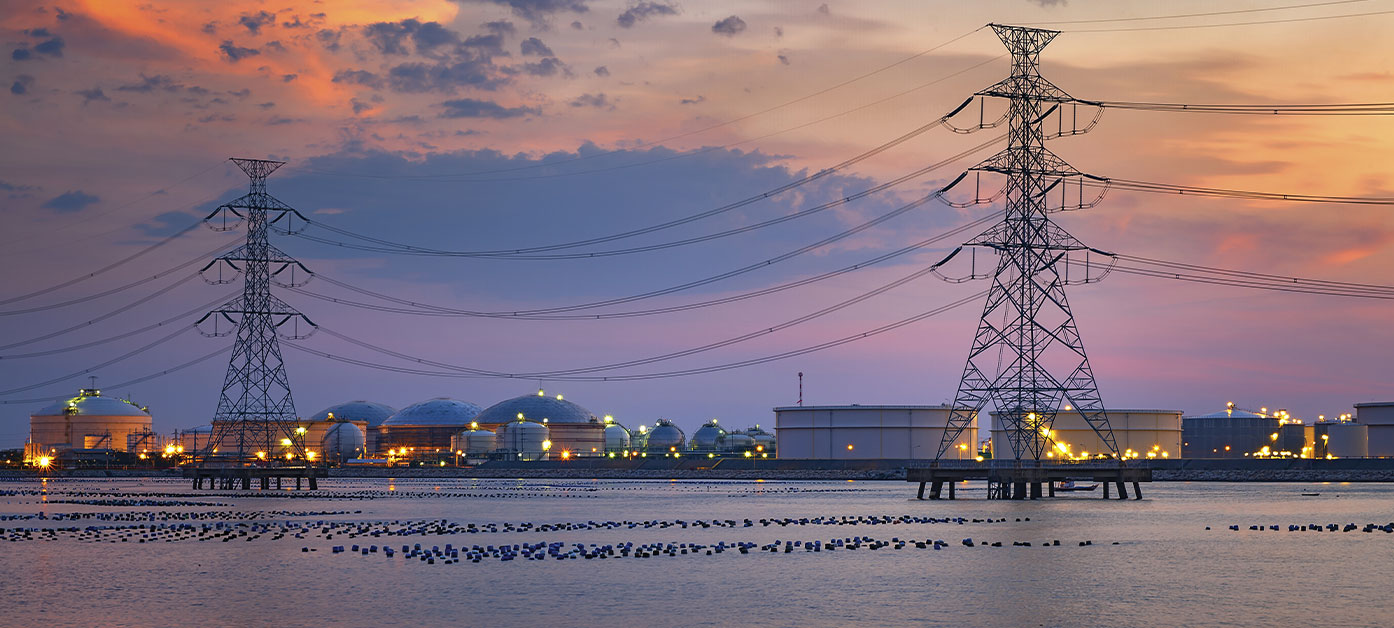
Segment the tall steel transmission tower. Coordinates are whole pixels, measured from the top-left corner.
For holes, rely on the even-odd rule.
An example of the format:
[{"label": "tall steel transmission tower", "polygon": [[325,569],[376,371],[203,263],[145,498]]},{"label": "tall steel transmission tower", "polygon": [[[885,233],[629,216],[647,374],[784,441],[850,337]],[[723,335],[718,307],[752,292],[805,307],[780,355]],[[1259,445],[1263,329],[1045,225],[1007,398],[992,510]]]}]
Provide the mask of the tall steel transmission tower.
[{"label": "tall steel transmission tower", "polygon": [[[197,324],[212,320],[213,330],[205,335],[228,335],[233,329],[218,333],[219,326],[235,326],[236,340],[213,422],[213,432],[200,456],[205,464],[214,456],[260,466],[300,466],[308,463],[303,431],[298,424],[290,387],[277,335],[292,339],[304,337],[314,330],[313,322],[271,293],[271,284],[298,285],[296,275],[308,280],[309,270],[267,241],[271,224],[291,219],[295,210],[266,193],[266,178],[286,162],[233,158],[233,162],[250,178],[250,193],[217,208],[205,219],[212,228],[223,230],[235,227],[237,222],[246,221],[246,243],[213,261],[203,271],[221,263],[244,276],[243,294],[204,316]],[[221,276],[212,283],[227,283]]]},{"label": "tall steel transmission tower", "polygon": [[1012,54],[1011,75],[977,94],[1009,100],[1009,147],[974,167],[978,171],[1005,174],[1005,219],[965,245],[991,248],[1000,256],[962,377],[949,422],[936,458],[941,458],[989,401],[993,403],[1015,459],[1040,459],[1049,448],[1051,428],[1060,408],[1078,412],[1116,456],[1117,448],[1075,320],[1065,294],[1062,272],[1071,251],[1093,251],[1050,220],[1046,195],[1067,179],[1081,174],[1045,147],[1042,121],[1060,104],[1074,99],[1039,74],[1039,53],[1060,32],[992,24],[993,29]]}]

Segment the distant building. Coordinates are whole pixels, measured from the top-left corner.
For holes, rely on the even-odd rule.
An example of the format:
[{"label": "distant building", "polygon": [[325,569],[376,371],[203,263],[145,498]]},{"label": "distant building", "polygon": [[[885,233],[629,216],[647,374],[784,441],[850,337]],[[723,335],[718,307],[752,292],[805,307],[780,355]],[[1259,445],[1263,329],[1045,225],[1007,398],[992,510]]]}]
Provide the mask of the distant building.
[{"label": "distant building", "polygon": [[51,404],[33,413],[30,418],[30,442],[42,445],[44,449],[61,451],[91,449],[104,449],[118,451],[127,451],[133,436],[152,432],[152,419],[148,410],[126,400],[101,396],[98,389],[82,389],[77,396]]},{"label": "distant building", "polygon": [[1368,455],[1374,457],[1387,457],[1394,456],[1394,402],[1371,402],[1355,404],[1355,421],[1367,426],[1368,444]]},{"label": "distant building", "polygon": [[1182,457],[1189,458],[1300,457],[1312,457],[1312,426],[1305,425],[1299,420],[1290,418],[1285,411],[1280,410],[1270,413],[1266,409],[1256,412],[1237,408],[1230,404],[1225,410],[1205,415],[1182,418]]},{"label": "distant building", "polygon": [[[848,406],[791,406],[774,408],[776,447],[780,458],[807,459],[935,459],[950,416],[950,406],[902,405],[852,405]],[[975,415],[967,429],[958,435],[946,457],[973,459],[976,455],[978,429]]]}]

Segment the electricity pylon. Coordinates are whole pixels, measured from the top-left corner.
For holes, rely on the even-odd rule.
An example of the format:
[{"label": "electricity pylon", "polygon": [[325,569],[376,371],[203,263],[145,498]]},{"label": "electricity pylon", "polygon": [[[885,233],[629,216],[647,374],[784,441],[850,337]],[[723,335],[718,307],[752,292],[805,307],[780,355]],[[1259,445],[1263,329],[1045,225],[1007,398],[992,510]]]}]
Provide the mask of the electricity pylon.
[{"label": "electricity pylon", "polygon": [[[227,228],[229,217],[246,221],[246,243],[213,261],[203,271],[221,262],[244,276],[243,294],[204,316],[198,323],[212,320],[215,330],[207,335],[227,335],[216,331],[222,322],[235,327],[236,339],[213,422],[212,435],[199,457],[206,463],[213,455],[261,466],[298,466],[308,463],[303,430],[298,424],[290,387],[278,339],[278,333],[292,339],[304,337],[314,330],[314,323],[271,293],[271,284],[297,285],[295,277],[297,269],[308,279],[309,271],[293,258],[271,245],[268,240],[269,225],[294,215],[293,209],[266,193],[265,178],[286,162],[233,158],[233,162],[250,177],[250,193],[218,208],[205,219],[214,229]],[[221,217],[221,228],[214,220]]]},{"label": "electricity pylon", "polygon": [[1011,75],[977,94],[1009,100],[1009,147],[974,167],[976,171],[1000,173],[1006,176],[1005,219],[965,245],[993,248],[999,260],[936,459],[941,458],[989,401],[993,403],[1015,459],[1040,459],[1049,447],[1051,429],[1058,412],[1064,407],[1080,414],[1116,456],[1117,448],[1076,323],[1065,295],[1061,269],[1071,251],[1094,251],[1051,221],[1045,195],[1065,180],[1081,174],[1045,147],[1042,122],[1060,103],[1073,102],[1072,98],[1039,74],[1039,52],[1060,32],[992,24],[993,29],[1012,54]]}]

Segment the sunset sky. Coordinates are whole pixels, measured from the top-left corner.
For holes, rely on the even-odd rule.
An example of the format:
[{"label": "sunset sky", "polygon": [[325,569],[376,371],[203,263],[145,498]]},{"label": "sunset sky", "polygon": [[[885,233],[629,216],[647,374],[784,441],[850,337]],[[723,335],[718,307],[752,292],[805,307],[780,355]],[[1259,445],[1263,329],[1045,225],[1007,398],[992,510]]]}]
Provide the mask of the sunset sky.
[{"label": "sunset sky", "polygon": [[[541,246],[641,228],[741,200],[829,167],[936,119],[1010,71],[991,22],[1063,29],[1042,55],[1042,74],[1081,99],[1186,103],[1394,102],[1394,3],[1372,0],[1246,13],[1281,2],[875,1],[336,0],[332,2],[8,2],[0,15],[5,93],[0,125],[1,301],[90,273],[180,230],[246,191],[246,178],[227,157],[287,160],[268,182],[271,194],[315,220],[361,234],[437,249],[480,250]],[[1391,302],[1246,290],[1116,274],[1068,292],[1107,406],[1211,412],[1231,400],[1243,407],[1284,407],[1303,419],[1349,412],[1353,403],[1393,399]],[[557,261],[422,257],[349,250],[280,234],[272,242],[327,278],[405,299],[482,312],[570,305],[662,289],[773,258],[878,216],[945,184],[1004,144],[1000,142],[905,184],[811,217],[689,246],[607,258]],[[541,321],[411,316],[352,308],[281,290],[278,294],[325,328],[424,359],[505,372],[568,369],[661,355],[769,328],[895,280],[940,259],[980,228],[909,255],[798,289],[689,312],[608,320]],[[1050,148],[1084,173],[1157,182],[1305,194],[1394,197],[1394,120],[1389,117],[1263,117],[1108,110],[1090,134],[1051,141]],[[952,401],[981,307],[977,302],[908,327],[822,352],[715,374],[622,383],[540,381],[542,387],[630,425],[667,417],[689,432],[714,416],[730,427],[773,424],[772,406],[794,404],[802,371],[805,404],[937,404]],[[1394,284],[1394,218],[1390,208],[1192,198],[1114,191],[1097,208],[1057,215],[1060,226],[1099,249],[1195,264],[1331,280]],[[172,332],[173,326],[81,350],[34,357],[10,357],[109,338],[192,309],[236,288],[191,280],[158,294],[203,263],[115,294],[29,314],[20,311],[97,294],[234,245],[241,234],[198,229],[114,271],[34,299],[0,305],[0,346],[46,335],[135,303],[135,307],[72,333],[0,351],[0,390],[17,389],[92,367]],[[951,157],[1000,135],[1000,129],[962,135],[938,128],[834,175],[715,218],[595,247],[600,250],[669,242],[739,227],[837,199]],[[959,208],[930,204],[837,243],[732,279],[599,312],[681,305],[750,291],[854,264],[999,211],[1000,205]],[[538,390],[538,379],[450,379],[375,371],[285,349],[299,414],[357,398],[401,406],[446,395],[484,405]],[[749,342],[615,373],[647,373],[730,363],[810,346],[875,328],[986,289],[985,283],[950,284],[928,276],[852,307]],[[216,407],[226,356],[124,389],[102,387],[168,369],[230,341],[191,334],[96,372],[99,388],[150,406],[158,432],[206,424]],[[19,447],[39,398],[71,395],[89,380],[79,377],[0,396],[0,447]],[[321,333],[299,343],[318,351],[397,366],[412,366]],[[371,300],[320,280],[305,289],[339,298]],[[1217,11],[1235,13],[1165,20],[1092,21]],[[305,234],[343,241],[344,236],[312,226]]]}]

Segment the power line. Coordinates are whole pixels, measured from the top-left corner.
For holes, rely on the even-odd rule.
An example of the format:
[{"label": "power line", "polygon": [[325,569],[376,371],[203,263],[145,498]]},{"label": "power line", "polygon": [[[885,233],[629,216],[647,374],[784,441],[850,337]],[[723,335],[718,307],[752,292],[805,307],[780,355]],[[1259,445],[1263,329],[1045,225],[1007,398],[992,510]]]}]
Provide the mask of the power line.
[{"label": "power line", "polygon": [[1180,185],[1117,178],[1095,177],[1087,174],[1080,183],[1086,186],[1154,193],[1259,200],[1385,206],[1394,205],[1394,197],[1366,197],[1280,193]]},{"label": "power line", "polygon": [[[974,301],[986,295],[985,291],[877,328],[815,345],[771,355],[734,362],[703,367],[662,372],[609,376],[587,375],[546,377],[550,380],[606,382],[632,381],[681,377],[703,374],[748,367],[816,352],[872,337],[933,317]],[[336,355],[302,346],[298,343],[287,343],[288,348],[314,355],[337,362],[381,370],[408,374],[455,378],[470,378],[491,377],[475,374],[394,367]],[[524,376],[504,376],[504,378],[535,379]]]},{"label": "power line", "polygon": [[77,330],[86,328],[147,303],[152,299],[162,295],[198,276],[196,273],[185,277],[153,293],[91,319],[50,333],[0,346],[0,351],[7,350],[39,342],[70,333]]},{"label": "power line", "polygon": [[[86,302],[114,294],[157,280],[202,261],[203,257],[216,252],[224,248],[227,244],[220,244],[212,250],[193,259],[126,284],[97,293],[60,302],[46,305],[6,311],[0,311],[0,316],[9,316],[26,314],[56,309]],[[180,284],[200,274],[196,272],[181,279]],[[79,280],[70,281],[69,286]]]},{"label": "power line", "polygon": [[126,332],[118,335],[62,348],[26,353],[4,355],[0,356],[0,360],[12,360],[46,356],[88,348],[120,340],[166,326],[190,317],[195,314],[202,312],[213,306],[226,301],[236,294],[228,294],[184,312],[133,331]]},{"label": "power line", "polygon": [[1394,10],[1379,11],[1294,18],[1212,24],[1183,25],[1140,27],[1113,28],[1095,29],[1071,29],[1069,33],[1107,33],[1196,29],[1216,28],[1238,26],[1278,24],[1283,23],[1292,23],[1375,16],[1394,14]]},{"label": "power line", "polygon": [[367,290],[348,283],[330,279],[319,273],[316,277],[362,294],[406,305],[410,307],[394,307],[348,300],[320,294],[300,288],[289,288],[294,292],[333,303],[377,311],[424,316],[498,318],[529,320],[593,320],[634,317],[681,312],[730,303],[793,289],[869,267],[917,250],[995,220],[995,216],[986,216],[951,230],[876,257],[838,269],[788,282],[747,292],[699,302],[641,310],[587,314],[530,315],[517,312],[488,312],[465,310],[411,301]]},{"label": "power line", "polygon": [[193,325],[189,325],[150,343],[97,365],[72,373],[42,382],[12,389],[0,391],[0,396],[31,390],[88,374],[96,370],[106,367],[144,352],[173,339],[195,328]]},{"label": "power line", "polygon": [[[848,204],[927,174],[992,145],[1003,138],[999,137],[964,151],[947,159],[864,190],[809,208],[763,221],[714,233],[661,243],[617,249],[577,253],[558,253],[515,255],[511,254],[488,255],[477,252],[456,252],[416,248],[405,249],[360,245],[330,239],[298,232],[293,235],[317,242],[357,250],[407,255],[453,257],[487,257],[493,259],[524,260],[559,260],[588,259],[657,251],[710,241],[792,221],[836,207]],[[613,240],[630,236],[622,234],[592,240]],[[747,200],[752,203],[760,199]],[[558,245],[549,248],[557,249]]]},{"label": "power line", "polygon": [[1247,14],[1337,5],[1351,4],[1371,1],[1369,0],[1334,0],[1333,1],[1260,8],[1181,14],[1117,18],[1048,21],[1022,24],[1026,26],[1034,26],[1076,24],[1088,24],[1176,19],[1199,17],[1208,17],[1226,15]]},{"label": "power line", "polygon": [[[169,368],[129,380],[110,385],[109,388],[120,388],[137,384],[164,376],[198,364],[230,351],[232,346],[225,346],[205,355]],[[56,395],[58,396],[11,400],[0,400],[0,405],[39,403],[68,397],[68,395]]]},{"label": "power line", "polygon": [[[768,108],[689,131],[626,148],[587,155],[579,155],[575,157],[542,164],[470,172],[435,175],[416,175],[409,177],[396,177],[355,173],[337,173],[309,170],[308,172],[368,178],[418,178],[422,179],[504,173],[554,166],[560,164],[591,159],[628,151],[652,147],[733,124],[787,107],[836,90],[856,82],[866,79],[953,44],[987,27],[981,26],[935,46],[882,67],[820,90]],[[974,66],[943,78],[948,78],[979,66]]]},{"label": "power line", "polygon": [[1124,109],[1169,112],[1263,115],[1326,116],[1332,115],[1347,116],[1377,115],[1381,116],[1394,115],[1394,102],[1309,104],[1195,104],[1115,101],[1098,101],[1075,99],[1075,102],[1107,109]]}]

